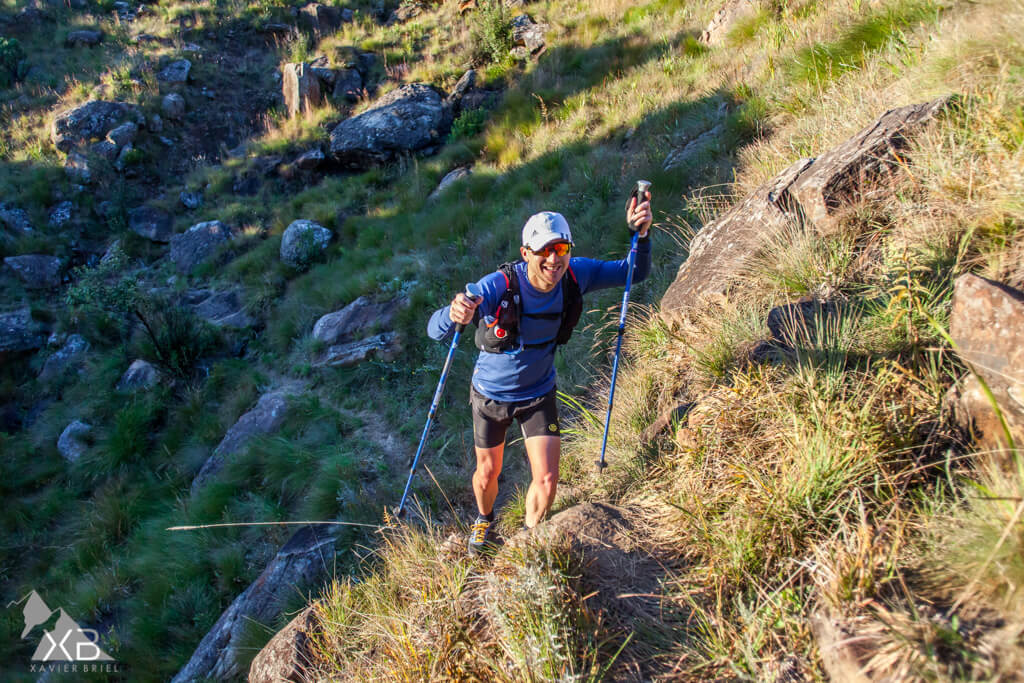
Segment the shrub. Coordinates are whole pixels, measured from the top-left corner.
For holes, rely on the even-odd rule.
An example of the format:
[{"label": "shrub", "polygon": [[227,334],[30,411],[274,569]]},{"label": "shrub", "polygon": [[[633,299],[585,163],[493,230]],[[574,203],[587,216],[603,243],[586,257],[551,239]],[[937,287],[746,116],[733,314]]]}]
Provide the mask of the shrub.
[{"label": "shrub", "polygon": [[19,63],[25,58],[25,54],[19,43],[16,39],[12,39],[0,37],[0,87],[8,87],[19,79]]},{"label": "shrub", "polygon": [[512,46],[511,22],[502,2],[498,0],[490,0],[482,4],[478,12],[474,14],[476,24],[471,28],[471,39],[473,60],[478,64],[500,63],[505,61]]},{"label": "shrub", "polygon": [[454,121],[450,132],[449,142],[454,142],[460,140],[474,137],[480,133],[483,129],[487,119],[488,113],[485,109],[465,110]]}]

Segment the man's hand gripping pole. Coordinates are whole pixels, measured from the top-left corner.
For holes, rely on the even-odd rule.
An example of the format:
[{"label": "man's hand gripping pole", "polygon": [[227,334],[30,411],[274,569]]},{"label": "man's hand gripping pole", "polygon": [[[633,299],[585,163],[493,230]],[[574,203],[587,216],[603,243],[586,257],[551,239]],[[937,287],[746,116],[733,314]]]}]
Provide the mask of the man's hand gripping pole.
[{"label": "man's hand gripping pole", "polygon": [[[428,434],[442,397],[454,355],[462,333],[465,328],[465,324],[456,323],[454,335],[441,374],[415,456],[411,462],[408,479],[399,505],[395,511],[395,516],[399,518],[403,515],[405,506],[413,478],[419,462]],[[465,290],[465,296],[474,301],[482,297],[482,290],[474,283],[467,283]]]}]

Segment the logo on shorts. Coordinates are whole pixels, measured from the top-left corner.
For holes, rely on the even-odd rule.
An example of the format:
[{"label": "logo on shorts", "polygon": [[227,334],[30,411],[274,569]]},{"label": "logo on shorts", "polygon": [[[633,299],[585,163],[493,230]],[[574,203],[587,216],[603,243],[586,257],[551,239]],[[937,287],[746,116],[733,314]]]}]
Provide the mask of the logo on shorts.
[{"label": "logo on shorts", "polygon": [[548,425],[548,428],[550,432],[554,433],[558,431],[558,427],[556,423],[552,423]]}]

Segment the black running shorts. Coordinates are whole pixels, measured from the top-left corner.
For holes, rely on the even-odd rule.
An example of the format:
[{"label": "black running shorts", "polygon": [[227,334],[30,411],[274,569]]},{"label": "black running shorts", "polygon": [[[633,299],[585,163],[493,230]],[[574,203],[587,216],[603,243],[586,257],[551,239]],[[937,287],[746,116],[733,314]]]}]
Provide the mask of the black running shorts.
[{"label": "black running shorts", "polygon": [[470,404],[472,409],[474,440],[476,446],[482,448],[492,448],[504,443],[506,432],[514,419],[518,421],[525,439],[536,436],[560,436],[560,432],[555,387],[542,397],[515,402],[504,402],[493,400],[482,395],[470,384]]}]

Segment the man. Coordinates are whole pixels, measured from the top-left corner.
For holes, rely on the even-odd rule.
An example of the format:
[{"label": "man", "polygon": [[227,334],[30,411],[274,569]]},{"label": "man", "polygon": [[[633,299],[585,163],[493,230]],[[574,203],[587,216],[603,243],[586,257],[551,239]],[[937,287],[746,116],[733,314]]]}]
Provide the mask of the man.
[{"label": "man", "polygon": [[[557,345],[566,341],[582,310],[580,296],[588,291],[626,285],[628,260],[606,261],[569,256],[573,243],[569,224],[560,213],[544,212],[531,216],[523,228],[521,254],[523,261],[489,274],[476,283],[484,295],[473,301],[460,292],[449,305],[435,312],[428,323],[428,334],[438,341],[450,336],[455,324],[477,323],[476,345],[481,349],[473,374],[470,390],[477,466],[471,482],[479,513],[469,536],[470,556],[494,545],[494,507],[502,465],[506,430],[514,418],[520,424],[533,479],[526,495],[525,527],[532,528],[544,518],[555,496],[560,458],[560,434],[556,398],[554,356]],[[649,190],[644,197],[633,197],[627,206],[627,223],[640,232],[633,281],[643,281],[651,267],[651,247],[648,234],[652,219]]]}]

